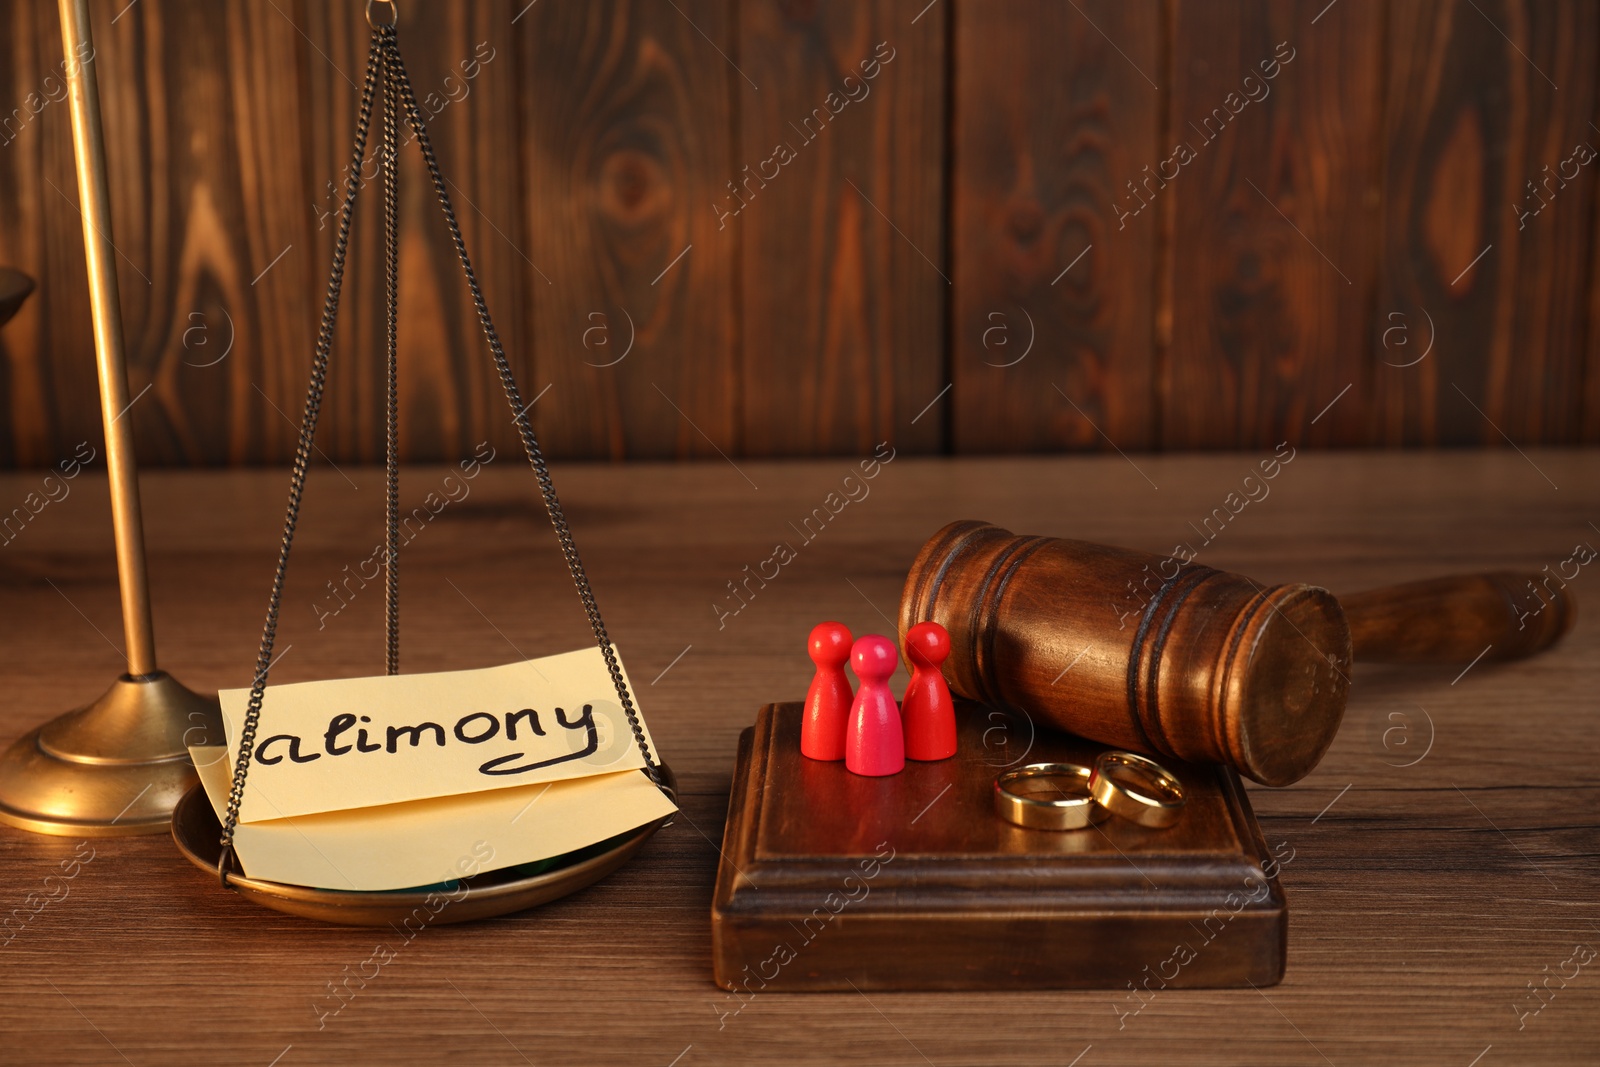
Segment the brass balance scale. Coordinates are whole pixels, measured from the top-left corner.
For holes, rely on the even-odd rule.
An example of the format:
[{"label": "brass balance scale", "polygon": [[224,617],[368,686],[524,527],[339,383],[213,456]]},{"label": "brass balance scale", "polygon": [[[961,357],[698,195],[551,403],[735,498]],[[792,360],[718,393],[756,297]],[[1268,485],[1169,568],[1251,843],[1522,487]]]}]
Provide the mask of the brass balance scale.
[{"label": "brass balance scale", "polygon": [[[170,831],[182,854],[228,887],[264,907],[329,922],[372,926],[401,921],[435,897],[439,886],[375,891],[333,890],[250,878],[233,855],[233,841],[272,657],[280,602],[326,379],[355,199],[380,82],[384,103],[379,161],[385,192],[387,307],[387,521],[386,588],[387,674],[398,674],[397,169],[398,123],[407,122],[423,155],[510,408],[565,559],[650,778],[670,800],[676,794],[673,774],[652,755],[515,381],[484,302],[397,44],[393,2],[367,2],[371,42],[329,282],[293,466],[285,525],[225,817],[219,821],[188,758],[190,744],[219,744],[225,733],[217,699],[187,690],[156,665],[131,426],[118,418],[128,406],[128,389],[109,207],[109,191],[87,0],[60,0],[112,503],[129,668],[103,697],[27,733],[0,756],[0,821],[32,831],[56,835],[107,836]],[[562,897],[601,879],[627,861],[669,816],[574,853],[460,879],[451,889],[451,905],[429,921],[447,924],[506,914]]]}]

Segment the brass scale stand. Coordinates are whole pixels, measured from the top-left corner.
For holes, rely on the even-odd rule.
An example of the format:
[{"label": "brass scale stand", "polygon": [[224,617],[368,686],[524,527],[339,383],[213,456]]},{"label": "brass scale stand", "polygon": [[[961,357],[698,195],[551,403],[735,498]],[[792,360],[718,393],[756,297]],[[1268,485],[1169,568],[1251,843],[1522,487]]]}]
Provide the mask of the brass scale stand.
[{"label": "brass scale stand", "polygon": [[174,805],[197,780],[185,746],[223,736],[218,703],[185,688],[156,665],[131,421],[122,417],[129,400],[99,102],[94,76],[87,0],[61,0],[60,8],[89,281],[128,669],[99,700],[42,725],[16,741],[0,758],[0,820],[33,832],[76,836],[109,836],[161,832],[168,826]]},{"label": "brass scale stand", "polygon": [[[97,703],[54,721],[21,739],[0,760],[0,820],[43,832],[65,834],[151,832],[170,827],[179,849],[195,864],[218,875],[221,883],[270,908],[327,921],[378,926],[404,917],[435,896],[435,889],[354,892],[288,885],[246,877],[233,853],[233,840],[270,667],[281,599],[325,384],[353,214],[378,82],[384,81],[383,143],[379,158],[385,193],[387,353],[386,464],[386,670],[398,674],[398,409],[397,376],[398,208],[397,187],[398,120],[402,111],[419,145],[515,422],[564,557],[650,777],[671,798],[675,792],[674,776],[652,755],[511,370],[482,295],[397,44],[393,1],[376,4],[388,17],[374,21],[374,0],[366,4],[372,33],[351,161],[292,474],[285,524],[225,818],[220,824],[187,759],[186,745],[208,743],[194,732],[197,725],[212,745],[224,736],[217,701],[192,694],[155,668],[130,429],[116,421],[127,395],[96,84],[90,63],[73,57],[93,54],[86,0],[60,0],[78,156],[125,618],[130,640],[129,672]],[[458,922],[520,910],[576,891],[620,867],[666,819],[548,863],[508,868],[461,880],[461,894],[432,923]],[[62,775],[75,776],[64,794],[93,800],[73,811],[34,816],[14,798],[63,796]],[[137,819],[108,814],[135,779],[154,777],[160,780],[138,796]]]}]

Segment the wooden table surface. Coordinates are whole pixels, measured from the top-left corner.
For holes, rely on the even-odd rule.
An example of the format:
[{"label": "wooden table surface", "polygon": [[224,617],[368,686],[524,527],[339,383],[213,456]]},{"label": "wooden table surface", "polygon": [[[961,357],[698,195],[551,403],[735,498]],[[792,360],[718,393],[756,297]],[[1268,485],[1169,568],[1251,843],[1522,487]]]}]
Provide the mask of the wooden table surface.
[{"label": "wooden table surface", "polygon": [[[1456,570],[1557,567],[1579,543],[1600,544],[1600,452],[1300,454],[1206,546],[1193,529],[1255,466],[1257,455],[892,461],[808,543],[795,528],[856,470],[856,461],[557,468],[556,477],[598,596],[662,751],[684,785],[683,815],[612,878],[568,900],[502,920],[427,929],[408,944],[392,931],[321,926],[255,908],[188,865],[165,836],[80,842],[0,828],[0,911],[44,890],[55,899],[0,946],[0,1061],[36,1064],[583,1064],[1272,1064],[1501,1064],[1600,1062],[1600,740],[1595,719],[1600,682],[1600,569],[1586,566],[1572,582],[1579,622],[1560,648],[1530,662],[1460,668],[1358,668],[1342,733],[1317,771],[1290,789],[1250,789],[1269,844],[1286,843],[1290,934],[1286,982],[1266,990],[1160,991],[1134,1015],[1127,990],[993,994],[758,995],[743,1005],[711,984],[708,911],[737,736],[763,702],[800,697],[811,675],[802,642],[812,623],[831,616],[860,631],[889,632],[905,570],[921,541],[952,518],[1164,552],[1181,539],[1197,545],[1200,561],[1267,581],[1308,580],[1340,592]],[[404,555],[404,669],[415,671],[475,667],[582,646],[585,627],[526,468],[501,454],[424,528]],[[197,690],[247,684],[279,532],[285,472],[148,473],[144,506],[162,664]],[[0,550],[0,741],[98,694],[122,668],[105,482],[84,473]],[[320,470],[312,482],[286,600],[276,681],[382,673],[381,591],[362,589],[334,616],[326,583],[369,556],[381,533],[382,476],[368,469]],[[734,615],[727,585],[785,541],[797,557]],[[387,944],[394,956],[343,1009],[329,991]],[[0,476],[0,512],[42,486],[39,472]],[[66,857],[91,853],[64,893],[40,886]],[[445,468],[407,470],[408,496],[444,489]]]}]

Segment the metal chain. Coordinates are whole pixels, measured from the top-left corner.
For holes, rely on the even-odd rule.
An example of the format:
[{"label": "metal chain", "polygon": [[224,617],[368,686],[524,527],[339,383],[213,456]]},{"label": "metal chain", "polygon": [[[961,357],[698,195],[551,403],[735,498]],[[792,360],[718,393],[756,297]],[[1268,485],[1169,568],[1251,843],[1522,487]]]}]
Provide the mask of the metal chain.
[{"label": "metal chain", "polygon": [[[386,466],[386,533],[387,549],[385,557],[386,674],[399,674],[399,470],[397,333],[398,323],[398,186],[397,161],[399,147],[397,124],[399,105],[396,65],[386,49],[382,156],[385,198],[387,349]],[[392,40],[395,29],[390,25],[378,31]]]},{"label": "metal chain", "polygon": [[220,877],[224,887],[234,859],[233,841],[270,669],[284,584],[324,391],[344,273],[353,211],[369,132],[377,78],[383,72],[385,105],[381,166],[385,187],[387,342],[386,469],[387,483],[386,633],[388,674],[398,673],[398,474],[397,295],[398,286],[397,113],[401,106],[420,147],[521,440],[539,484],[542,500],[555,530],[560,548],[645,765],[645,773],[664,793],[669,789],[653,756],[555,489],[510,365],[488,311],[400,52],[393,23],[374,26],[328,286],[294,460],[284,529],[221,836]]},{"label": "metal chain", "polygon": [[380,35],[375,32],[369,50],[365,79],[357,115],[356,132],[334,247],[333,258],[294,459],[284,528],[246,714],[241,733],[220,843],[219,872],[224,887],[233,858],[233,842],[246,777],[253,750],[273,649],[286,574],[325,385],[346,260],[351,223],[369,131],[375,87],[382,56]]},{"label": "metal chain", "polygon": [[478,283],[446,187],[391,26],[384,33],[383,46],[388,54],[388,68],[398,74],[398,86],[409,123],[422,153],[498,373],[520,437],[540,486],[542,499],[556,533],[561,550],[646,767],[646,774],[660,787],[665,788],[663,777],[654,759],[582,563],[516,382]]}]

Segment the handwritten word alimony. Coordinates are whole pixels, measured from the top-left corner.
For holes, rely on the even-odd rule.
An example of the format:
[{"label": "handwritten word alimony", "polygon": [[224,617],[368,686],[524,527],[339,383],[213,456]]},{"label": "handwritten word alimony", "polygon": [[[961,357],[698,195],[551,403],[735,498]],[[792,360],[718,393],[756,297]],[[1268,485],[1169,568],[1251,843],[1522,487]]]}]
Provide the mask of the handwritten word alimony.
[{"label": "handwritten word alimony", "polygon": [[[293,763],[310,763],[325,756],[341,757],[353,752],[397,754],[403,738],[412,749],[420,746],[425,735],[431,737],[438,748],[447,747],[445,726],[433,721],[386,726],[382,744],[369,737],[368,728],[357,723],[372,723],[372,717],[346,712],[332,716],[323,735],[321,751],[302,751],[302,736],[283,732],[267,738],[254,747],[255,762],[269,766],[281,763],[286,756]],[[554,707],[554,724],[583,738],[582,746],[545,759],[517,764],[527,756],[523,751],[502,755],[484,762],[478,769],[484,775],[514,775],[587,757],[599,749],[599,733],[592,705],[585,704],[577,716],[569,719],[566,708]],[[501,717],[482,710],[463,715],[454,724],[451,734],[461,744],[475,745],[496,739],[501,734]],[[548,736],[544,725],[553,719],[542,719],[536,709],[525,708],[503,714],[505,741],[517,742],[519,727],[538,738]],[[345,740],[352,728],[356,731],[353,740]]]}]

